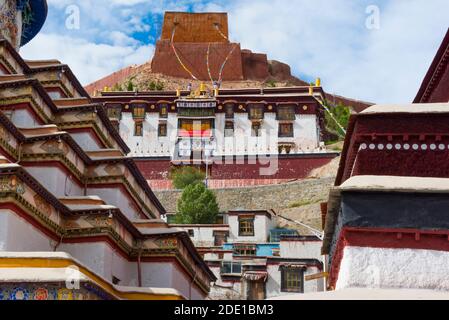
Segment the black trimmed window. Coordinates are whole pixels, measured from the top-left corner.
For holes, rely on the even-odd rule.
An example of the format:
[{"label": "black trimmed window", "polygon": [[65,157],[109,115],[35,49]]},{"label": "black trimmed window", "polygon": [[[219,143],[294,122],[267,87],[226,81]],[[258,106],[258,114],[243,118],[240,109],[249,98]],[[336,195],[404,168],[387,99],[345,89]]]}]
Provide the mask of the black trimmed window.
[{"label": "black trimmed window", "polygon": [[165,104],[160,104],[159,107],[159,114],[160,118],[167,118],[168,116],[168,108],[169,108],[168,104],[163,103]]},{"label": "black trimmed window", "polygon": [[277,120],[286,121],[294,121],[296,118],[295,111],[295,107],[292,105],[286,105],[282,106],[278,106],[277,109]]},{"label": "black trimmed window", "polygon": [[254,137],[260,137],[261,135],[261,123],[259,122],[253,122],[251,128],[251,136]]},{"label": "black trimmed window", "polygon": [[263,120],[264,118],[264,106],[260,105],[253,105],[249,107],[249,119],[252,120]]},{"label": "black trimmed window", "polygon": [[144,119],[145,117],[145,113],[146,109],[144,105],[135,105],[132,110],[133,118]]},{"label": "black trimmed window", "polygon": [[254,244],[234,244],[234,248],[233,253],[235,256],[256,256],[257,254],[257,246]]},{"label": "black trimmed window", "polygon": [[280,268],[281,274],[281,292],[285,292],[304,293],[304,271],[302,268],[282,267]]},{"label": "black trimmed window", "polygon": [[254,224],[255,218],[253,217],[239,217],[239,236],[254,236]]},{"label": "black trimmed window", "polygon": [[229,233],[226,231],[214,231],[213,235],[214,237],[214,246],[216,247],[220,247],[227,242],[228,237]]},{"label": "black trimmed window", "polygon": [[221,265],[220,272],[222,274],[232,274],[241,275],[242,273],[242,264],[241,262],[223,261]]},{"label": "black trimmed window", "polygon": [[278,137],[294,137],[294,128],[293,123],[280,123],[279,126]]},{"label": "black trimmed window", "polygon": [[161,137],[167,137],[167,124],[165,123],[160,123],[158,127],[158,136]]},{"label": "black trimmed window", "polygon": [[234,122],[232,121],[226,121],[225,124],[224,136],[227,137],[233,137],[234,135]]},{"label": "black trimmed window", "polygon": [[228,119],[234,119],[234,105],[229,103],[225,105],[225,118]]},{"label": "black trimmed window", "polygon": [[107,114],[110,119],[114,119],[121,120],[121,116],[122,108],[121,106],[107,106]]},{"label": "black trimmed window", "polygon": [[143,136],[143,122],[139,121],[135,121],[134,126],[134,136]]}]

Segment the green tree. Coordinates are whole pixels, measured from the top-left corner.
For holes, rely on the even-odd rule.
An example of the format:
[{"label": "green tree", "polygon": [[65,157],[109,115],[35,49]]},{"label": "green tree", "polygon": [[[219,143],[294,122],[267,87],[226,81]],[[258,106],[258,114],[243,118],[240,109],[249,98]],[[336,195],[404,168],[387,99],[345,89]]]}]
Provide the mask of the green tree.
[{"label": "green tree", "polygon": [[134,86],[132,82],[130,80],[127,85],[127,91],[134,91]]},{"label": "green tree", "polygon": [[269,80],[266,82],[266,86],[269,87],[274,88],[276,87],[276,83],[275,80]]},{"label": "green tree", "polygon": [[164,86],[165,87],[163,82],[159,82],[159,80],[156,84],[156,90],[160,91],[164,90]]},{"label": "green tree", "polygon": [[118,83],[114,83],[116,84],[112,87],[112,91],[116,91],[115,92],[119,91],[123,91],[121,85]]},{"label": "green tree", "polygon": [[160,91],[164,90],[164,83],[159,81],[156,82],[152,80],[148,85],[148,89],[151,91]]},{"label": "green tree", "polygon": [[217,216],[220,213],[215,194],[211,190],[207,189],[201,181],[193,184],[188,185],[184,190],[181,197],[178,201],[177,206],[177,214],[175,220],[177,224],[212,224],[216,222]]},{"label": "green tree", "polygon": [[153,81],[150,82],[148,87],[150,91],[152,91],[156,90],[156,83]]},{"label": "green tree", "polygon": [[193,167],[182,167],[172,171],[171,176],[172,181],[173,185],[176,189],[183,189],[190,185],[195,183],[202,182],[205,178],[205,174],[200,170]]},{"label": "green tree", "polygon": [[343,128],[347,129],[351,112],[349,107],[344,105],[340,103],[336,107],[328,106],[328,108],[334,117],[331,117],[326,111],[325,115],[325,119],[326,127],[328,131],[337,135],[342,138],[344,138],[344,134],[341,129],[336,123],[336,120]]}]

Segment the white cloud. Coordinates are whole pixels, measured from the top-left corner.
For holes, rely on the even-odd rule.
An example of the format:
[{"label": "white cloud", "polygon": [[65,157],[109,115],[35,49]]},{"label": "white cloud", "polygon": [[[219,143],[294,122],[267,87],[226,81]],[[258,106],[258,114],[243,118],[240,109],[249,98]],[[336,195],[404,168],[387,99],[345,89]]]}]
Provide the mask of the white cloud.
[{"label": "white cloud", "polygon": [[[241,42],[243,47],[268,54],[269,58],[279,60],[290,64],[294,73],[310,79],[320,76],[326,90],[351,97],[376,102],[410,102],[414,97],[429,65],[448,27],[447,18],[449,4],[448,0],[434,0],[426,1],[414,0],[374,1],[278,0],[238,1],[232,0],[223,5],[218,1],[196,7],[201,11],[210,9],[229,12],[231,39]],[[367,6],[374,3],[380,6],[381,30],[368,30],[365,26],[365,21],[368,16],[365,11]]]},{"label": "white cloud", "polygon": [[51,34],[39,34],[36,38],[21,50],[22,56],[26,59],[43,59],[56,58],[69,65],[82,84],[87,84],[101,78],[126,66],[134,64],[140,64],[149,60],[153,54],[154,50],[154,45],[148,45],[136,47],[128,45],[118,45],[98,44],[87,41],[83,39],[67,36],[63,36]]},{"label": "white cloud", "polygon": [[135,46],[139,44],[139,41],[129,36],[122,32],[118,31],[113,31],[109,33],[110,39],[111,39],[114,46]]},{"label": "white cloud", "polygon": [[[222,0],[48,0],[50,7],[49,18],[42,33],[21,51],[29,58],[57,58],[71,65],[78,77],[86,84],[131,63],[142,63],[148,61],[153,50],[152,46],[135,39],[135,34],[159,29],[160,15],[166,10],[224,11],[229,12],[231,39],[242,43],[243,47],[268,54],[269,58],[279,60],[291,65],[293,73],[309,81],[318,76],[322,78],[323,85],[327,91],[374,102],[411,102],[448,26],[447,19],[449,4],[448,0],[397,0],[393,1],[379,0],[332,0],[260,0],[254,1]],[[79,5],[81,14],[81,29],[71,31],[63,28],[65,7],[71,4]],[[365,28],[366,6],[376,4],[380,7],[381,30],[369,30]]]}]

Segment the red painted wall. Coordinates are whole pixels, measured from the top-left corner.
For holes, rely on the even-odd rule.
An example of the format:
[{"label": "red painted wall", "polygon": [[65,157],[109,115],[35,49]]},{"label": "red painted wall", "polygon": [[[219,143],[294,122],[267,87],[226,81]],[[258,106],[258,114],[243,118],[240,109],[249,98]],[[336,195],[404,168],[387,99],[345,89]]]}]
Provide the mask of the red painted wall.
[{"label": "red painted wall", "polygon": [[147,180],[168,180],[169,178],[170,169],[172,166],[171,162],[168,158],[163,160],[134,160],[137,166],[143,175]]},{"label": "red painted wall", "polygon": [[[278,168],[277,172],[273,175],[266,176],[261,174],[260,169],[270,167],[266,162],[262,164],[258,161],[254,164],[249,163],[246,158],[243,164],[237,164],[234,159],[234,164],[214,164],[210,167],[211,179],[216,180],[234,180],[238,181],[247,180],[249,184],[257,184],[257,180],[290,180],[306,178],[312,170],[323,166],[327,164],[338,155],[336,154],[319,154],[315,155],[294,157],[296,156],[281,157],[277,159],[278,163],[274,168]],[[168,180],[170,171],[172,165],[170,159],[155,160],[146,159],[142,160],[136,160],[136,163],[142,173],[147,180]]]},{"label": "red painted wall", "polygon": [[[382,114],[358,116],[354,130],[345,163],[342,183],[353,175],[385,175],[431,177],[449,177],[449,109],[447,114]],[[376,146],[375,150],[358,150],[363,143],[368,146],[372,143]],[[376,147],[382,143],[385,147],[382,151]],[[387,143],[393,146],[392,150],[386,150]],[[412,150],[413,143],[419,146],[418,150]],[[401,144],[401,150],[396,150],[395,144]],[[406,143],[410,146],[409,150],[402,149]],[[420,149],[423,144],[427,145],[427,150]],[[437,146],[435,150],[431,150],[431,145]],[[445,147],[440,150],[440,145]]]},{"label": "red painted wall", "polygon": [[259,163],[253,164],[248,163],[248,160],[245,160],[245,164],[213,164],[211,171],[211,175],[213,179],[302,179],[307,177],[312,170],[328,164],[334,157],[328,157],[321,155],[320,156],[308,157],[297,157],[281,158],[277,159],[278,163],[277,167],[278,169],[274,175],[262,175],[260,171],[263,168],[269,168],[270,164],[265,164],[268,159],[262,160],[263,164]]},{"label": "red painted wall", "polygon": [[[219,71],[228,54],[233,51],[223,71],[223,80],[243,80],[242,59],[240,45],[232,43],[211,43],[209,53],[209,62],[211,74],[214,80],[218,80]],[[205,81],[210,81],[207,66],[207,59],[208,43],[175,43],[175,47],[180,57],[183,64],[199,79]],[[181,78],[190,78],[190,76],[182,67],[176,57],[171,46],[170,41],[166,40],[159,40],[156,46],[156,50],[152,62],[152,72],[159,73],[169,76]]]},{"label": "red painted wall", "polygon": [[431,103],[440,102],[449,102],[449,64],[446,64],[445,69],[438,83],[429,98],[427,102]]}]

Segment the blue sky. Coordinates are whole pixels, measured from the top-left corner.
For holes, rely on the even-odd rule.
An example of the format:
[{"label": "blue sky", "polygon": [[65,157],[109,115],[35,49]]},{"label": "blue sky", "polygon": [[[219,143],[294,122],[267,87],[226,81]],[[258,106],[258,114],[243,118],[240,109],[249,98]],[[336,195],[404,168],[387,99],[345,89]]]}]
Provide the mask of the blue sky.
[{"label": "blue sky", "polygon": [[[275,59],[289,64],[294,74],[305,80],[310,80],[320,76],[326,91],[358,99],[380,103],[407,103],[413,99],[449,25],[449,0],[313,0],[97,0],[49,0],[49,16],[40,34],[21,50],[26,59],[44,59],[55,58],[69,64],[84,85],[131,64],[141,64],[151,59],[154,51],[154,45],[159,35],[164,11],[216,11],[229,13],[230,37],[232,41],[240,42],[243,48],[268,54],[269,59]],[[67,27],[67,20],[74,9],[79,11],[79,28]]]}]

